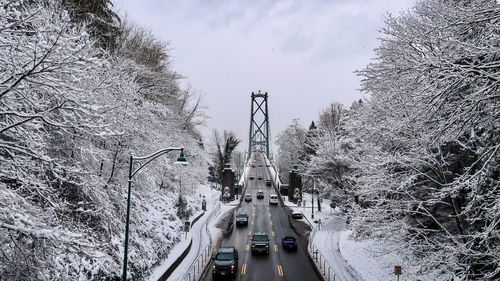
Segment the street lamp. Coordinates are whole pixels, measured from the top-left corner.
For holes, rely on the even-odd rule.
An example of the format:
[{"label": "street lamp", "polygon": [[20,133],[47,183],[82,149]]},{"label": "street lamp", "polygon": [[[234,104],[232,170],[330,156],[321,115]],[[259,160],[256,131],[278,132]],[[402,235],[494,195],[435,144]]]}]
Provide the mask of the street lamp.
[{"label": "street lamp", "polygon": [[[179,165],[188,165],[187,160],[184,155],[184,147],[173,147],[171,148],[165,148],[157,151],[147,156],[141,157],[135,157],[130,155],[129,165],[128,186],[127,206],[126,221],[125,235],[124,248],[124,259],[122,280],[126,281],[127,273],[127,264],[128,242],[129,227],[130,211],[130,207],[131,187],[132,179],[138,171],[155,159],[162,155],[172,151],[180,151],[180,155],[174,163],[174,164]],[[134,161],[137,161],[138,167],[134,171]],[[143,160],[145,162],[139,162]]]},{"label": "street lamp", "polygon": [[314,219],[314,201],[315,185],[315,180],[314,176],[312,176],[313,180],[313,188],[311,196],[312,200],[312,210],[311,219]]}]

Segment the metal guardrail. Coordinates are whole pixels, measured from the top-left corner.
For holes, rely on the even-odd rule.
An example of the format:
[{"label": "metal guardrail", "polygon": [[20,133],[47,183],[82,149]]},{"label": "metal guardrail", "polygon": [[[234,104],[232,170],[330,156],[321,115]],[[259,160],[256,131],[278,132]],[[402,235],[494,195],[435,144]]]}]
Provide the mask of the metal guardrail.
[{"label": "metal guardrail", "polygon": [[339,279],[337,279],[336,274],[334,271],[332,266],[327,262],[325,257],[321,252],[318,247],[315,246],[313,242],[314,241],[314,237],[316,233],[316,230],[313,230],[309,238],[308,248],[308,252],[314,262],[319,266],[319,271],[321,275],[322,273],[323,278],[328,281],[342,281]]},{"label": "metal guardrail", "polygon": [[189,281],[195,281],[199,279],[203,273],[204,269],[211,259],[213,248],[212,249],[213,244],[212,237],[208,224],[215,215],[219,213],[221,206],[220,202],[212,211],[205,221],[205,231],[209,238],[208,240],[208,244],[203,246],[200,252],[195,260],[191,264],[187,272],[183,276],[180,280]]}]

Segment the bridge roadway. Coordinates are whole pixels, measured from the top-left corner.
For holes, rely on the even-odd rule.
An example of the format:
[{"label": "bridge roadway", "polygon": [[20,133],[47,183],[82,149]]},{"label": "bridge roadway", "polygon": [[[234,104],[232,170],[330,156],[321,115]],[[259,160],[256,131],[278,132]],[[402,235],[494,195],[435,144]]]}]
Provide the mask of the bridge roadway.
[{"label": "bridge roadway", "polygon": [[[284,209],[281,204],[275,205],[269,205],[269,194],[275,194],[274,188],[266,186],[266,179],[271,179],[262,156],[256,153],[255,168],[251,168],[250,174],[256,178],[248,181],[246,193],[252,193],[252,201],[247,203],[243,201],[241,206],[236,210],[235,215],[241,213],[245,213],[249,215],[249,222],[248,226],[234,226],[231,236],[222,240],[222,247],[227,247],[234,246],[239,252],[239,259],[238,272],[236,280],[245,281],[253,280],[258,281],[284,280],[291,281],[308,281],[321,280],[314,269],[306,255],[306,249],[299,247],[297,251],[290,251],[284,250],[281,246],[281,237],[288,235],[297,236],[289,224],[287,216]],[[250,234],[253,232],[267,232],[270,238],[270,252],[269,256],[263,255],[252,255],[250,249]],[[265,199],[256,199],[257,190],[263,190],[265,194]],[[212,273],[210,269],[205,279],[208,281],[212,280]],[[262,176],[262,180],[257,179]]]}]

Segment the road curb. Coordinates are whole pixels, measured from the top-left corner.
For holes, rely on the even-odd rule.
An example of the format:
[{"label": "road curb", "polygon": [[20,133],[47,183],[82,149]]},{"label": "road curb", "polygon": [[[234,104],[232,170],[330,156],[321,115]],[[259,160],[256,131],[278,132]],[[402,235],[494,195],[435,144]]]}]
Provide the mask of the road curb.
[{"label": "road curb", "polygon": [[189,252],[192,246],[192,237],[188,246],[179,257],[167,270],[158,280],[159,281],[166,281],[170,276],[177,268],[187,255]]},{"label": "road curb", "polygon": [[[166,281],[182,262],[189,252],[192,246],[192,237],[189,244],[187,247],[182,253],[175,261],[165,272],[158,280],[159,281]],[[206,212],[203,212],[191,221],[191,228],[205,213]]]}]

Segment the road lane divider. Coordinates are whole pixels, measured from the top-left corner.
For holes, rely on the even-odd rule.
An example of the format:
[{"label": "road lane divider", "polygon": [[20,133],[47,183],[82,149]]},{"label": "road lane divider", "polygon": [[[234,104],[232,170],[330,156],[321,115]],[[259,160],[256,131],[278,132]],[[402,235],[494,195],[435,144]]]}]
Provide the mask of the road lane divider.
[{"label": "road lane divider", "polygon": [[245,249],[245,251],[249,251],[249,244],[246,244]]},{"label": "road lane divider", "polygon": [[271,220],[270,222],[271,226],[273,223]]},{"label": "road lane divider", "polygon": [[271,233],[273,237],[275,236],[275,232],[273,230],[272,233]]},{"label": "road lane divider", "polygon": [[252,235],[252,231],[249,231],[248,234],[250,237]]},{"label": "road lane divider", "polygon": [[278,252],[278,248],[277,244],[274,244],[274,248],[275,252]]},{"label": "road lane divider", "polygon": [[281,265],[276,266],[278,267],[278,270],[279,276],[283,277],[284,275],[284,273]]},{"label": "road lane divider", "polygon": [[246,273],[246,264],[243,264],[241,271],[241,275],[245,275]]}]

